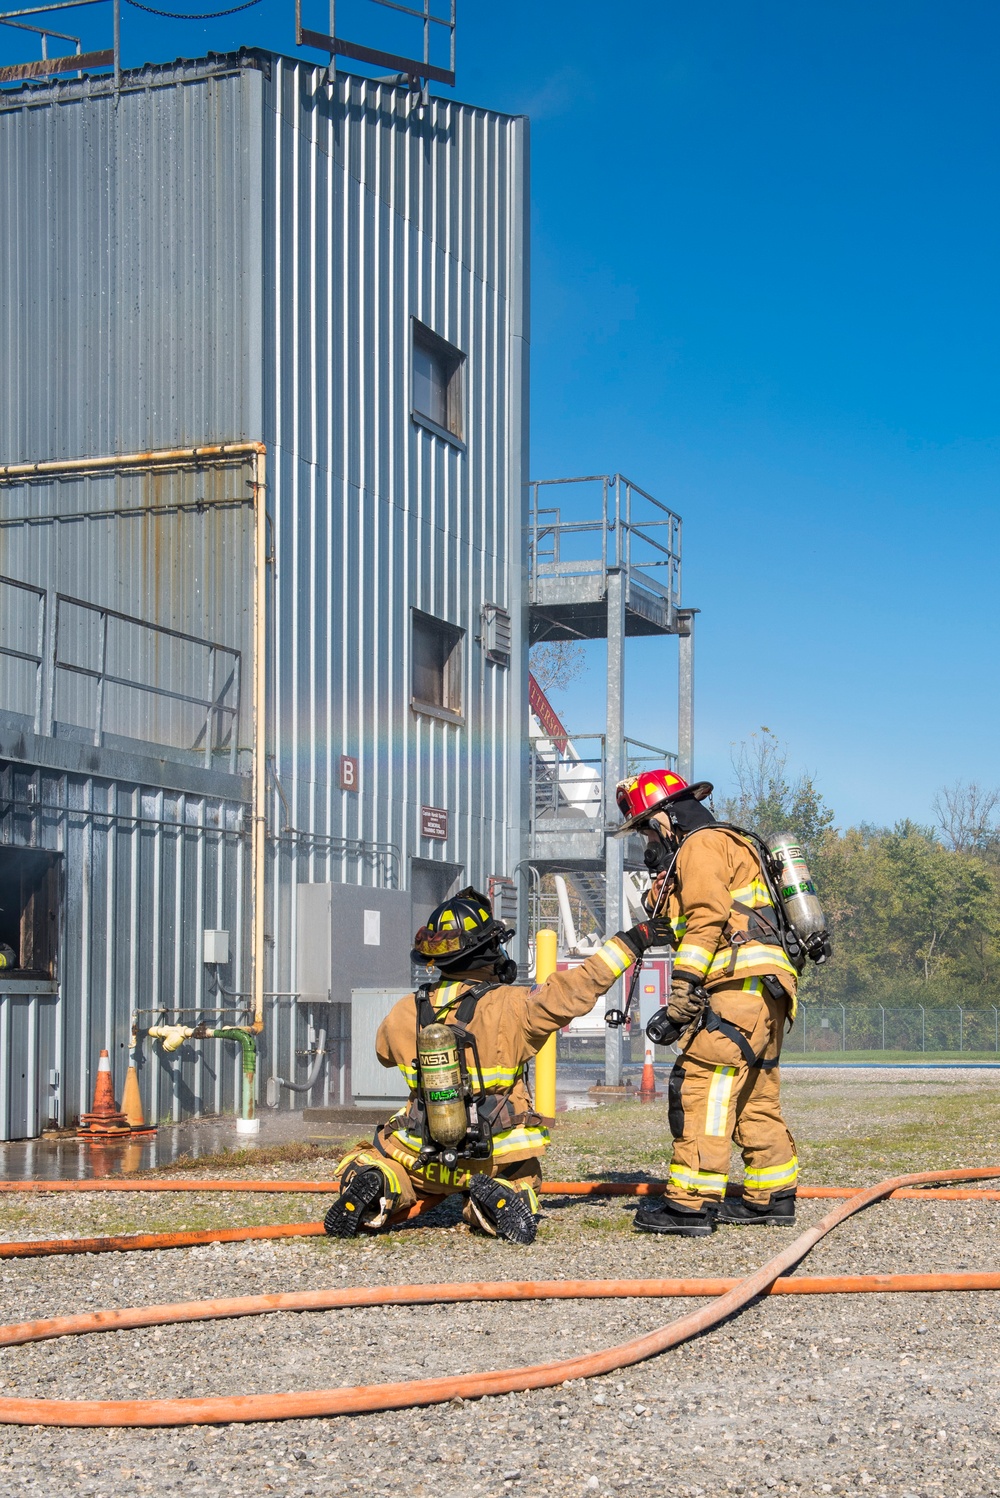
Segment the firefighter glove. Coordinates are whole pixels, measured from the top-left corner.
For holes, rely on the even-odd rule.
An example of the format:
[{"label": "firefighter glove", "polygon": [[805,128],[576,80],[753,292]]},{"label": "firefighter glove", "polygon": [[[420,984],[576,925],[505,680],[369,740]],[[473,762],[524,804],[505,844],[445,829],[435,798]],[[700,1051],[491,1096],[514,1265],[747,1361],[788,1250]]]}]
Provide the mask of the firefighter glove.
[{"label": "firefighter glove", "polygon": [[707,997],[704,990],[685,979],[675,978],[672,983],[666,1010],[666,1014],[672,1022],[685,1028],[699,1018],[704,1008]]},{"label": "firefighter glove", "polygon": [[673,945],[673,931],[667,918],[657,918],[637,924],[628,931],[618,933],[618,939],[631,949],[638,958],[649,948]]}]

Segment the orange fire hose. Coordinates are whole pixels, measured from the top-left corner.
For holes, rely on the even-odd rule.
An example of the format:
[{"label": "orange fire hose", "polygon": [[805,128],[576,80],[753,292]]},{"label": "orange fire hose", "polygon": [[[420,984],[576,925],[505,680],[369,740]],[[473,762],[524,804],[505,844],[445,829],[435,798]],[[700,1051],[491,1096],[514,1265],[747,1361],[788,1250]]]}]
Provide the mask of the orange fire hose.
[{"label": "orange fire hose", "polygon": [[[650,1358],[722,1322],[760,1295],[770,1292],[776,1281],[803,1259],[810,1249],[844,1220],[900,1188],[1000,1176],[1000,1167],[993,1170],[927,1172],[892,1178],[848,1198],[761,1267],[717,1296],[713,1302],[627,1343],[591,1354],[553,1362],[485,1373],[294,1393],[171,1400],[75,1401],[0,1398],[0,1423],[70,1426],[169,1426],[317,1417],[415,1406],[556,1385],[569,1380],[609,1373]],[[518,1299],[538,1293],[538,1285],[518,1286]],[[417,1297],[437,1287],[407,1287]],[[10,1329],[1,1329],[1,1340]]]},{"label": "orange fire hose", "polygon": [[[0,1346],[17,1346],[66,1336],[296,1311],[496,1301],[644,1298],[715,1298],[733,1289],[741,1282],[733,1278],[691,1278],[683,1279],[625,1280],[451,1282],[413,1285],[343,1288],[181,1302],[62,1316],[0,1326]],[[776,1295],[884,1293],[920,1293],[1000,1290],[1000,1272],[945,1274],[807,1276],[778,1278],[764,1294]]]},{"label": "orange fire hose", "polygon": [[[304,1222],[254,1227],[178,1231],[0,1243],[0,1260],[62,1255],[203,1246],[213,1243],[314,1236],[323,1236],[322,1223]],[[331,1194],[339,1189],[339,1181],[241,1181],[211,1180],[150,1182],[126,1179],[0,1182],[0,1191],[135,1191],[286,1192]],[[541,1182],[541,1195],[592,1197],[660,1196],[666,1189],[663,1182]],[[902,1188],[885,1193],[888,1199],[978,1200],[1000,1200],[1000,1191],[962,1188],[915,1189]],[[799,1198],[853,1198],[864,1193],[865,1187],[804,1186],[798,1189]],[[414,1219],[443,1202],[445,1197],[427,1197],[390,1219],[394,1226]],[[987,1170],[964,1172],[962,1179],[993,1179],[997,1173]],[[729,1196],[742,1194],[742,1187],[729,1188]]]},{"label": "orange fire hose", "polygon": [[[185,1192],[299,1194],[329,1194],[339,1190],[339,1180],[288,1180],[138,1179],[124,1177],[112,1179],[95,1179],[0,1181],[0,1193],[108,1192],[113,1191],[162,1193]],[[542,1181],[539,1194],[553,1196],[660,1196],[667,1190],[665,1182]],[[893,1199],[912,1198],[943,1200],[1000,1200],[1000,1190],[957,1188],[920,1189],[903,1188],[890,1194]],[[859,1193],[866,1188],[854,1187],[799,1185],[797,1192],[799,1199],[843,1199]],[[742,1195],[742,1185],[728,1187],[727,1196]],[[994,1173],[986,1169],[979,1178],[992,1179]]]}]

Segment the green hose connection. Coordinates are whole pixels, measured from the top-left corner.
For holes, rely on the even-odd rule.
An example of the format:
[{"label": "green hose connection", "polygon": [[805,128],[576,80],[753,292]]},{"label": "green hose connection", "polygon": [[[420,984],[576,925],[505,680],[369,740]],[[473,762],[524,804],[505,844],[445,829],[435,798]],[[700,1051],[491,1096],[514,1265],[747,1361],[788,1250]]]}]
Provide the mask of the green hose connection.
[{"label": "green hose connection", "polygon": [[219,1039],[236,1041],[242,1046],[243,1056],[242,1118],[249,1121],[255,1118],[255,1079],[257,1059],[256,1037],[250,1031],[239,1028],[216,1028],[208,1033]]}]

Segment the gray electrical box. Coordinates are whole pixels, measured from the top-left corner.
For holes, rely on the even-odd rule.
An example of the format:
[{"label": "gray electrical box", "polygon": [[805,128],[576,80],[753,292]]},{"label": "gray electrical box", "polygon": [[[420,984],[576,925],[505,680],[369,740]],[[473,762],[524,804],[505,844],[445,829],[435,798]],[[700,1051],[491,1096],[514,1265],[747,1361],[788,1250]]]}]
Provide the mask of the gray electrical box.
[{"label": "gray electrical box", "polygon": [[203,934],[203,960],[205,964],[227,965],[229,961],[229,931],[224,929],[204,929]]},{"label": "gray electrical box", "polygon": [[404,986],[395,988],[356,988],[351,995],[351,1081],[352,1101],[357,1106],[385,1106],[387,1116],[409,1096],[409,1090],[398,1067],[384,1068],[376,1056],[375,1041],[379,1026],[397,1001],[413,990]]},{"label": "gray electrical box", "polygon": [[400,987],[404,992],[409,981],[412,929],[410,892],[327,883],[297,885],[297,990],[302,1001],[350,1003],[353,989],[363,987]]}]

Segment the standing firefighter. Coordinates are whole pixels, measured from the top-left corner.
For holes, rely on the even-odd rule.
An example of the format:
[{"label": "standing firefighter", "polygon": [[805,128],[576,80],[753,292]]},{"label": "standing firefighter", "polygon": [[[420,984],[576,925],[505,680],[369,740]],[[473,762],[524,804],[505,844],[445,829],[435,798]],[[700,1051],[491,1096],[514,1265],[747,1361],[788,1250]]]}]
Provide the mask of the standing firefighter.
[{"label": "standing firefighter", "polygon": [[[645,902],[654,913],[665,905],[676,949],[669,1000],[646,1027],[651,1040],[663,1043],[679,1039],[680,1053],[669,1080],[669,1122],[674,1142],[667,1191],[661,1204],[640,1209],[634,1222],[641,1230],[695,1236],[711,1234],[717,1223],[792,1224],[798,1172],[794,1141],[782,1117],[779,1095],[779,1060],[785,1026],[795,1017],[797,976],[807,954],[821,962],[830,951],[824,930],[803,942],[789,922],[782,898],[793,891],[777,889],[769,850],[750,834],[717,821],[702,803],[713,787],[705,781],[691,786],[670,770],[658,770],[621,782],[616,793],[625,832],[639,830],[647,840],[645,860],[655,879]],[[733,1141],[741,1148],[745,1167],[743,1199],[725,1200]]]},{"label": "standing firefighter", "polygon": [[549,1141],[548,1128],[533,1110],[524,1068],[550,1034],[588,1011],[648,946],[664,942],[666,930],[650,921],[615,935],[578,967],[531,988],[516,985],[516,966],[503,949],[513,932],[495,921],[489,900],[470,886],[436,908],[414,939],[413,959],[437,967],[442,976],[399,1001],[380,1025],[375,1047],[382,1066],[398,1065],[411,1090],[409,1104],[378,1129],[371,1147],[352,1150],[339,1165],[340,1193],[324,1219],[330,1236],[354,1236],[360,1228],[382,1228],[395,1212],[429,1196],[468,1193],[464,1220],[489,1235],[527,1244],[536,1237],[541,1156]]}]

